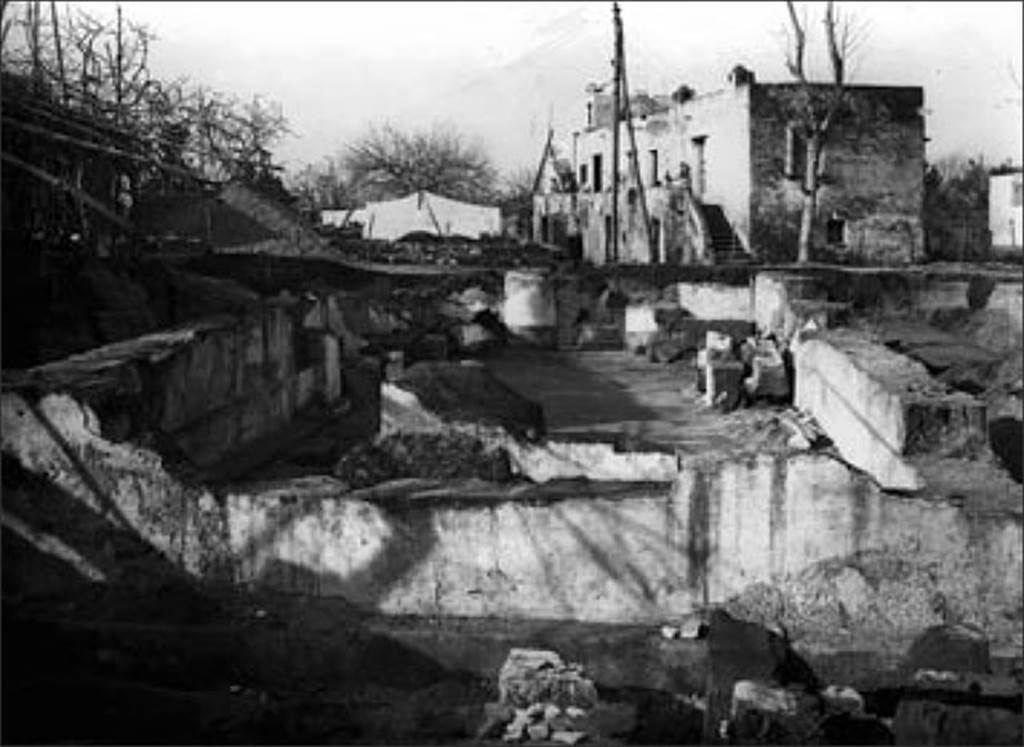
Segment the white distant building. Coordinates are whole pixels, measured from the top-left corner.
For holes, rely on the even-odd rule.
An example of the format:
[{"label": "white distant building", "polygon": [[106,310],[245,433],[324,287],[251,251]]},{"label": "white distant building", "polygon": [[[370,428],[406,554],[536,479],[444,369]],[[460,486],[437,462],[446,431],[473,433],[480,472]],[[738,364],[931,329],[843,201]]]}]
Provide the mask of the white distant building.
[{"label": "white distant building", "polygon": [[499,236],[502,228],[500,211],[498,207],[475,205],[422,191],[394,200],[369,203],[363,208],[353,211],[342,210],[322,212],[321,222],[325,225],[340,226],[357,222],[362,225],[363,238],[395,240],[411,233],[422,232],[442,236],[457,236],[475,239],[486,235]]},{"label": "white distant building", "polygon": [[991,233],[993,250],[1001,250],[1012,249],[1021,250],[1024,245],[1024,218],[1022,218],[1022,203],[1024,203],[1024,174],[1022,168],[1017,167],[1011,170],[1001,170],[990,175],[989,194],[989,229]]}]

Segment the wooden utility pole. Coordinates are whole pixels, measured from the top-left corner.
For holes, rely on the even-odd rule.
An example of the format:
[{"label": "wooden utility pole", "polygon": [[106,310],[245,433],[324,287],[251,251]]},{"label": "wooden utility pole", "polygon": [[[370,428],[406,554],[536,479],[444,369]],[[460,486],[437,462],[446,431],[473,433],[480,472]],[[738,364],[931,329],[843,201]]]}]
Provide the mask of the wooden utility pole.
[{"label": "wooden utility pole", "polygon": [[612,149],[612,224],[611,261],[615,263],[619,262],[619,213],[620,143],[621,102],[622,33],[619,4],[613,1],[613,19],[615,39],[615,52],[613,64],[614,73]]},{"label": "wooden utility pole", "polygon": [[34,93],[40,95],[42,87],[42,80],[40,26],[40,4],[38,0],[34,0],[26,5],[26,11],[29,27],[29,41],[31,49],[32,71],[32,81]]},{"label": "wooden utility pole", "polygon": [[621,42],[622,37],[621,20],[619,24],[620,52],[620,72],[622,80],[621,84],[625,110],[625,116],[631,144],[633,171],[635,175],[647,240],[650,258],[653,263],[657,257],[657,248],[654,244],[654,239],[652,235],[652,228],[641,172],[629,95],[624,54],[624,46]]},{"label": "wooden utility pole", "polygon": [[123,119],[123,114],[122,110],[124,95],[123,76],[124,50],[122,8],[119,2],[116,9],[117,16],[116,39],[115,89],[116,105],[116,121],[120,124]]},{"label": "wooden utility pole", "polygon": [[58,15],[55,0],[50,0],[50,12],[53,31],[60,83],[62,102],[67,106],[68,100],[62,42],[58,19]]}]

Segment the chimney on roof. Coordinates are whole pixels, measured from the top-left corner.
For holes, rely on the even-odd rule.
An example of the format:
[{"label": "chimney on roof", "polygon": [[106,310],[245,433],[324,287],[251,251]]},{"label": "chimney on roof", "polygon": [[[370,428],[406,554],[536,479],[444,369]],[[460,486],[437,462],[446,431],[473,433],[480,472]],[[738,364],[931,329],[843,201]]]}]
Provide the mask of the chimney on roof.
[{"label": "chimney on roof", "polygon": [[733,67],[728,76],[728,82],[735,87],[739,87],[751,85],[755,82],[755,75],[753,71],[740,64],[738,64]]}]

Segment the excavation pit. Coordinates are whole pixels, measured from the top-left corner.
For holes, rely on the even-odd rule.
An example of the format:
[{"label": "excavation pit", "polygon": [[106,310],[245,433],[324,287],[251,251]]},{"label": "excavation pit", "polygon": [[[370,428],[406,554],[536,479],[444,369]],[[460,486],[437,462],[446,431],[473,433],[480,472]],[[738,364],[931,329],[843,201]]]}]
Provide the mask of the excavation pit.
[{"label": "excavation pit", "polygon": [[[4,630],[23,652],[10,672],[24,684],[10,700],[24,716],[7,734],[12,739],[151,741],[151,725],[100,716],[109,702],[131,703],[174,741],[445,741],[473,737],[502,662],[512,647],[548,648],[585,665],[608,702],[631,704],[648,730],[622,734],[622,742],[687,741],[680,730],[654,733],[652,723],[686,723],[678,698],[702,692],[707,655],[700,641],[667,640],[659,630],[715,606],[786,630],[820,677],[868,691],[900,685],[900,657],[921,630],[951,619],[976,625],[987,633],[999,671],[1009,672],[1021,651],[1021,510],[1019,486],[990,461],[911,453],[925,487],[912,494],[889,493],[827,445],[792,446],[788,408],[762,404],[724,414],[703,404],[692,355],[663,365],[625,351],[540,350],[518,345],[432,367],[470,370],[541,406],[543,422],[517,428],[474,416],[459,391],[403,388],[402,374],[386,382],[370,358],[335,359],[322,335],[281,333],[330,323],[330,300],[319,311],[286,299],[253,311],[247,323],[198,325],[183,337],[167,336],[99,351],[7,384],[4,394],[5,604],[17,624]],[[371,445],[409,457],[409,469],[384,468],[361,482],[335,472],[338,440],[364,449]],[[504,454],[508,470],[421,470],[431,454],[484,447]],[[180,434],[186,457],[214,452],[195,474],[184,473],[164,446]],[[262,366],[239,367],[220,387],[195,387],[211,369],[228,369],[260,349]],[[38,715],[54,692],[76,705],[66,727]],[[233,443],[248,422],[257,439]],[[164,434],[144,436],[155,422],[166,426]],[[117,397],[128,382],[138,398]]]}]

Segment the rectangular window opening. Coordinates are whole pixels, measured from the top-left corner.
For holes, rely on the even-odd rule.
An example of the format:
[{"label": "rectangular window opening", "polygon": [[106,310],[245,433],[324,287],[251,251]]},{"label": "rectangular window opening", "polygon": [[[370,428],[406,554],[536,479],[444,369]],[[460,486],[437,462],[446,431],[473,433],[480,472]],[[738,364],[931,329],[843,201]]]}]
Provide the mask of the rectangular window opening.
[{"label": "rectangular window opening", "polygon": [[838,218],[830,218],[826,225],[826,242],[830,245],[846,245],[846,221]]}]

